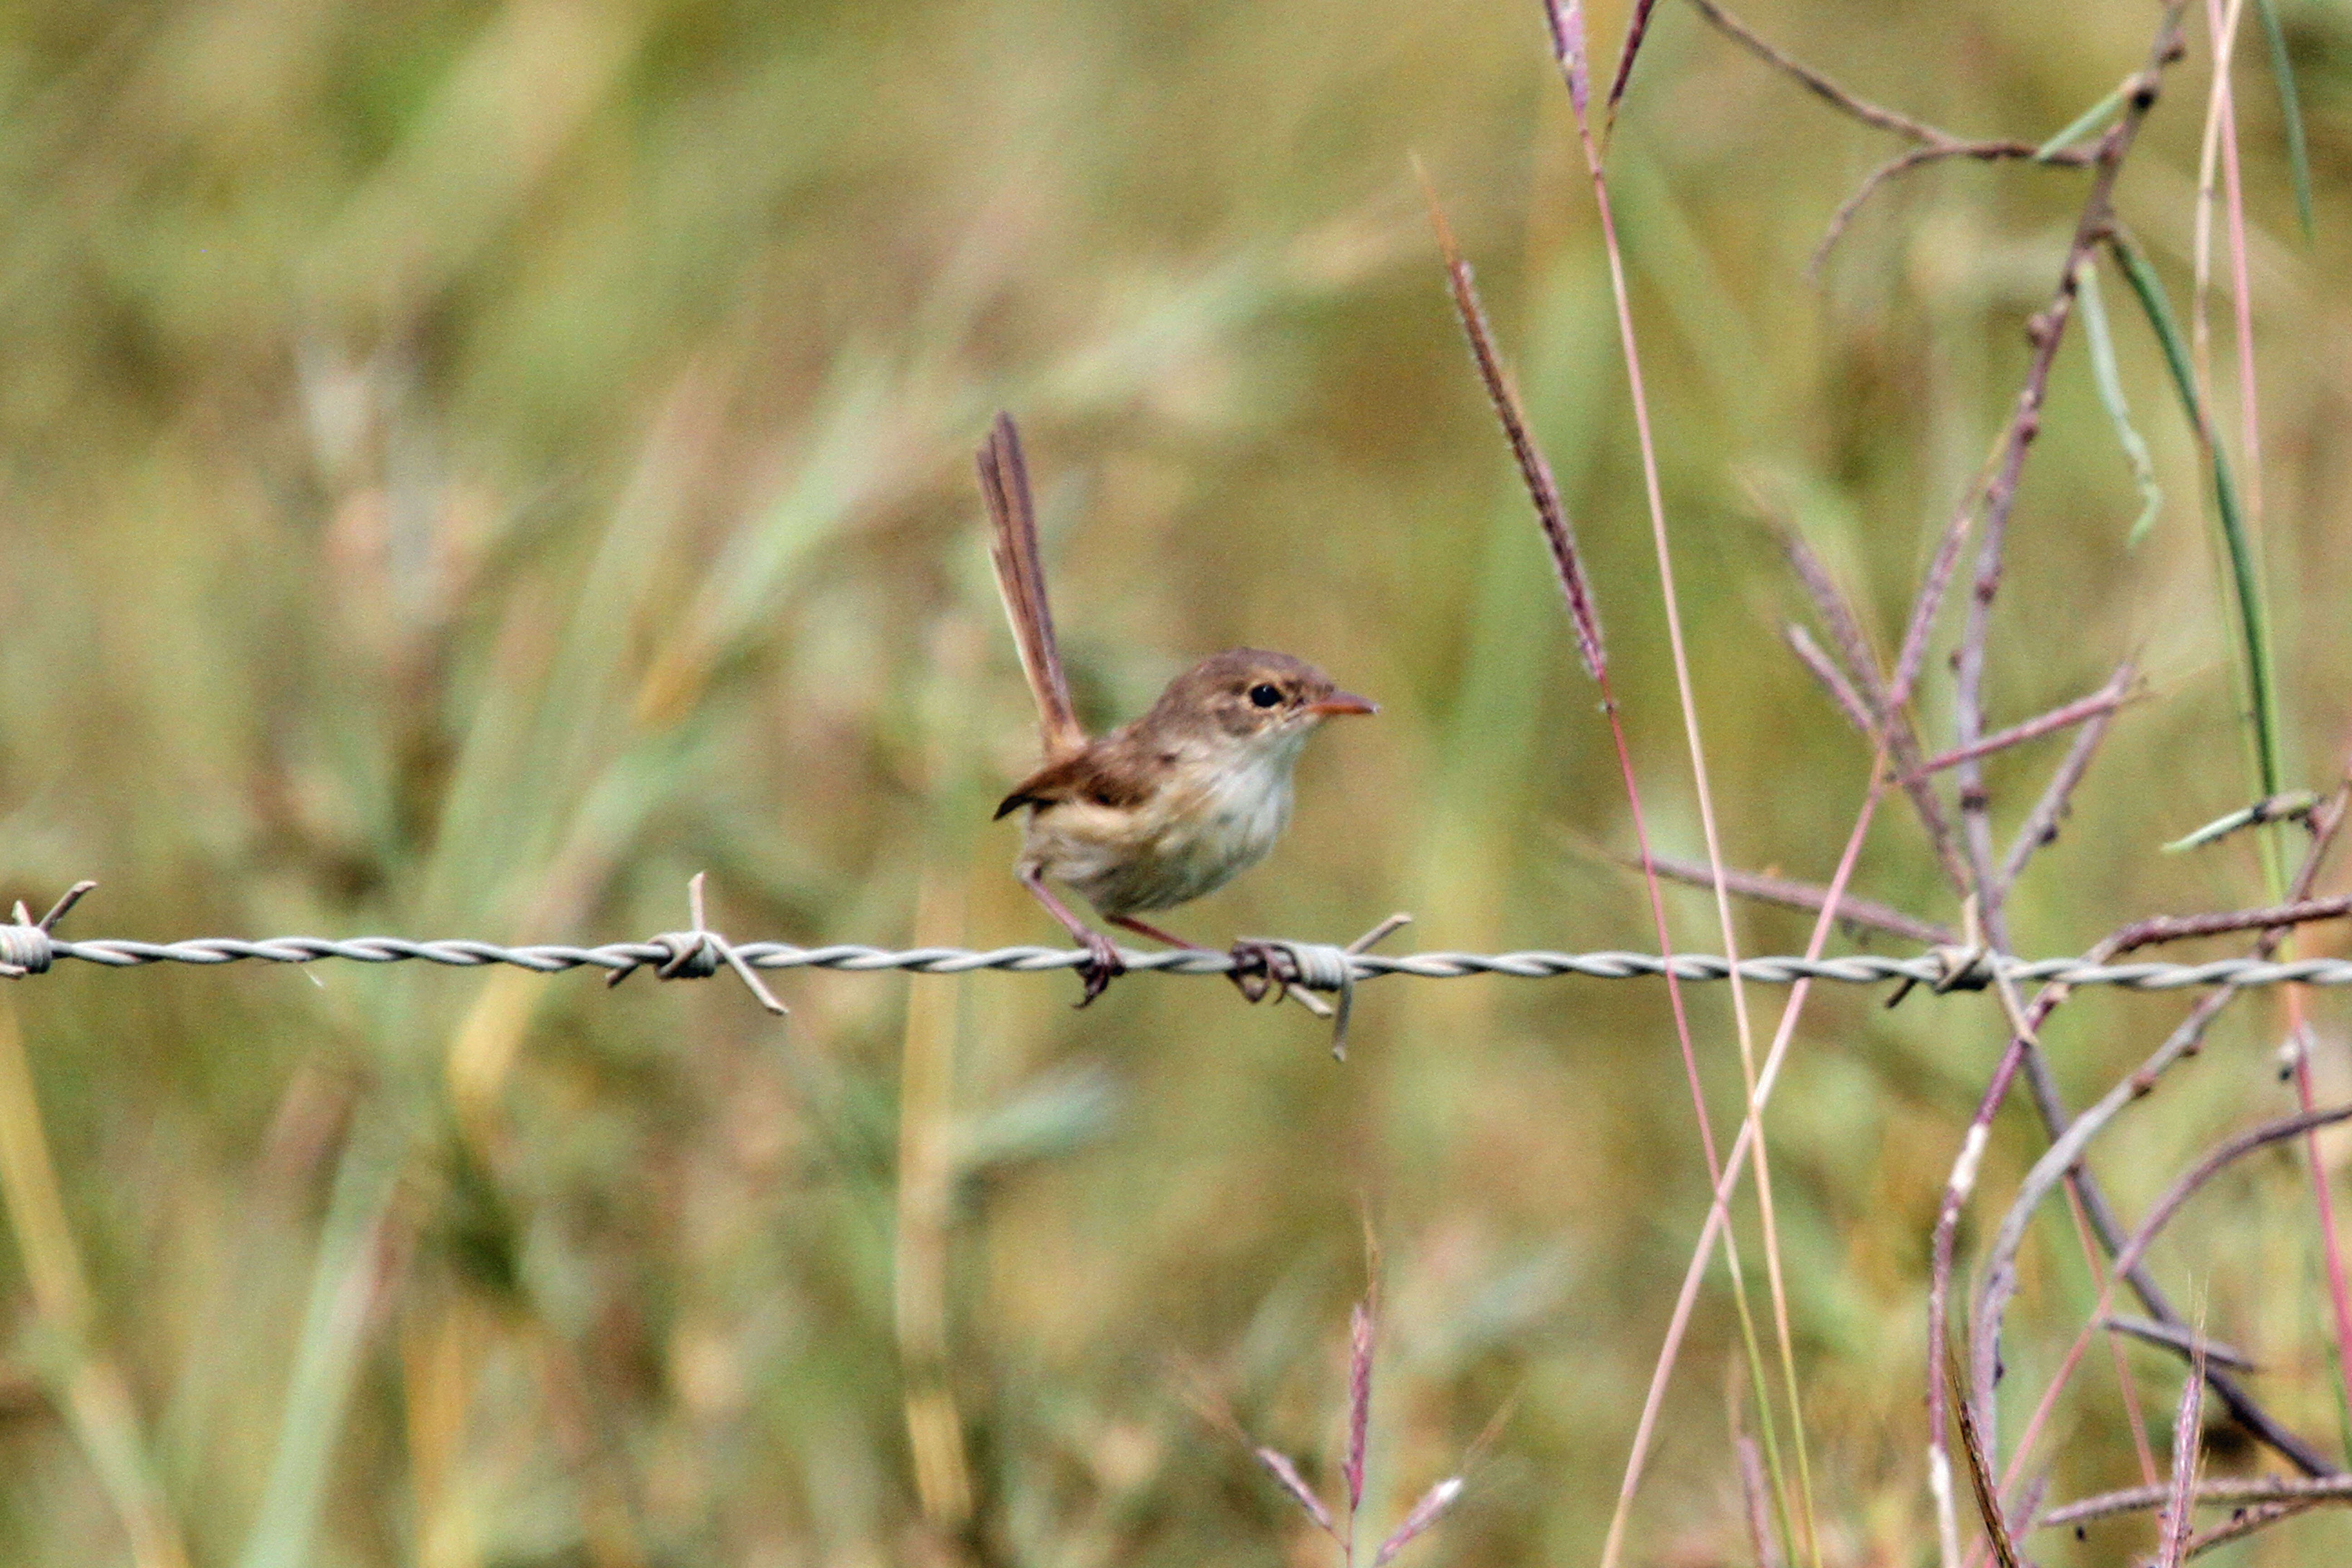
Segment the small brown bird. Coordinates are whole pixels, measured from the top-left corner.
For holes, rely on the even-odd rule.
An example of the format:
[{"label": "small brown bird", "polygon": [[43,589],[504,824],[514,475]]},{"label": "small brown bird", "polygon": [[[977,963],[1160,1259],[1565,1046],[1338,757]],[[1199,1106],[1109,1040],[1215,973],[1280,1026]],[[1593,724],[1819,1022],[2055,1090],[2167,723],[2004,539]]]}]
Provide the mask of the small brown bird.
[{"label": "small brown bird", "polygon": [[1040,562],[1030,489],[1015,426],[1000,413],[977,457],[982,486],[994,523],[991,557],[1026,676],[1038,708],[1045,763],[1004,797],[995,816],[1029,809],[1016,876],[1089,953],[1082,1007],[1125,969],[1111,941],[1074,915],[1045,884],[1048,877],[1076,890],[1112,924],[1173,946],[1193,946],[1134,917],[1181,904],[1213,890],[1265,857],[1286,824],[1291,808],[1293,765],[1307,736],[1328,716],[1375,713],[1374,703],[1343,690],[1316,668],[1288,655],[1243,648],[1213,655],[1171,682],[1146,715],[1091,741],[1076,718],[1059,658]]}]

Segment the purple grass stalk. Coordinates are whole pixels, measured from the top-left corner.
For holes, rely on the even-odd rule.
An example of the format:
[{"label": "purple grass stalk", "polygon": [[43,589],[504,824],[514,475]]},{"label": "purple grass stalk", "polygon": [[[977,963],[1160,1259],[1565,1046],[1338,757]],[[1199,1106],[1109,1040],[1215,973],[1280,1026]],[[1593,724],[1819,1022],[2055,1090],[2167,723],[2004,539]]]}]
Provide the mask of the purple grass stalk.
[{"label": "purple grass stalk", "polygon": [[[2157,1473],[2153,1453],[2148,1442],[2140,1400],[2120,1331],[2109,1331],[2105,1337],[2137,1459],[2144,1479],[2152,1482]],[[2101,1289],[2106,1288],[2111,1270],[2101,1268],[2078,1184],[2070,1183],[2067,1187],[2068,1211],[2079,1247],[2086,1260],[2093,1283]],[[2039,1506],[2039,1495],[2032,1506],[2020,1506],[2017,1517],[2030,1521]],[[2147,1320],[2150,1326],[2163,1331],[2164,1326]]]},{"label": "purple grass stalk", "polygon": [[1947,1352],[1944,1369],[1946,1380],[1956,1386],[1954,1405],[1972,1491],[1993,1557],[2001,1568],[2020,1568],[2020,1561],[1999,1497],[1993,1485],[1983,1436],[1969,1400],[1957,1390],[1961,1374]]},{"label": "purple grass stalk", "polygon": [[2261,909],[2186,916],[2154,916],[2122,928],[2101,945],[2115,957],[2152,945],[2248,931],[2274,931],[2295,925],[2341,919],[2352,914],[2352,894],[2305,900]]},{"label": "purple grass stalk", "polygon": [[[1503,372],[1468,267],[1456,265],[1450,234],[1423,176],[1441,244],[1449,250],[1449,276],[1457,309],[1483,381],[1512,446],[1546,536],[1588,668],[1596,680],[1627,799],[1658,950],[1669,958],[1675,951],[1646,819],[1621,713],[1613,695],[1597,621],[1551,473],[1530,437],[1513,386]],[[1669,969],[1665,974],[1669,1005],[1711,1188],[1719,1183],[1721,1167],[1701,1080],[1681,980]],[[1737,1242],[1726,1238],[1727,1262],[1744,1325],[1748,1317]]]},{"label": "purple grass stalk", "polygon": [[1771,1530],[1766,1483],[1760,1454],[1756,1441],[1743,1431],[1735,1436],[1736,1460],[1742,1496],[1743,1518],[1758,1568],[1787,1568]]},{"label": "purple grass stalk", "polygon": [[[1549,547],[1585,664],[1599,688],[1622,781],[1650,902],[1654,933],[1662,956],[1674,951],[1643,804],[1618,705],[1614,700],[1597,616],[1575,546],[1573,533],[1549,469],[1529,432],[1515,387],[1504,369],[1469,268],[1462,262],[1447,225],[1424,176],[1424,190],[1447,267],[1455,306],[1481,377],[1511,446]],[[1720,1164],[1704,1096],[1680,982],[1669,969],[1666,977],[1668,996],[1710,1184],[1719,1177]]]},{"label": "purple grass stalk", "polygon": [[2242,1539],[2266,1526],[2298,1515],[2317,1507],[2316,1501],[2297,1500],[2269,1503],[2258,1507],[2235,1510],[2228,1521],[2190,1539],[2185,1555],[2193,1557],[2231,1541]]},{"label": "purple grass stalk", "polygon": [[2225,211],[2228,218],[2239,378],[2242,451],[2241,480],[2249,527],[2258,534],[2262,511],[2258,404],[2252,336],[2252,312],[2242,186],[2231,75],[2236,34],[2242,16],[2242,0],[2233,0],[2225,16],[2220,0],[2206,0],[2207,19],[2214,39],[2215,67],[2209,115],[2217,122]]},{"label": "purple grass stalk", "polygon": [[2184,1561],[2194,1529],[2194,1491],[2200,1467],[2203,1358],[2200,1351],[2193,1355],[2191,1369],[2183,1384],[2172,1433],[2171,1481],[2167,1506],[2163,1515],[2158,1568],[2179,1568]]},{"label": "purple grass stalk", "polygon": [[1627,89],[1636,56],[1645,37],[1656,0],[1636,0],[1605,102],[1601,140],[1604,149],[1612,130],[1617,110]]},{"label": "purple grass stalk", "polygon": [[1426,175],[1416,166],[1447,270],[1452,295],[1482,381],[1502,425],[1534,506],[1571,617],[1581,661],[1595,682],[1605,682],[1606,657],[1597,610],[1580,563],[1572,529],[1547,460],[1530,435],[1517,392],[1494,345],[1493,335],[1476,290],[1473,272],[1461,252]]},{"label": "purple grass stalk", "polygon": [[[1764,1239],[1768,1280],[1799,1473],[1798,1489],[1805,1546],[1817,1568],[1822,1555],[1812,1501],[1808,1448],[1795,1366],[1769,1164],[1760,1136],[1759,1081],[1745,987],[1737,968],[1738,947],[1728,893],[1722,882],[1723,858],[1676,593],[1658,465],[1623,261],[1603,163],[1587,110],[1589,89],[1580,0],[1545,0],[1557,61],[1568,89],[1601,222],[1642,463],[1661,595],[1703,833],[1716,880],[1715,896],[1723,952],[1734,965],[1729,987],[1748,1110],[1740,1136],[1756,1143],[1757,1196]],[[1631,1497],[1621,1496],[1601,1567],[1612,1568]]]},{"label": "purple grass stalk", "polygon": [[[2151,1297],[2149,1284],[2138,1271],[2139,1257],[2156,1225],[2207,1175],[2243,1151],[2232,1144],[2176,1186],[2143,1223],[2141,1231],[2113,1249],[2115,1261],[2092,1318],[2105,1314],[2116,1279],[2127,1279],[2145,1304],[2161,1319],[2169,1316]],[[2235,1419],[2311,1476],[2331,1473],[2335,1468],[2246,1396],[2233,1381],[2208,1370],[2208,1378]],[[2237,994],[2233,986],[2205,996],[2129,1080],[2133,1100],[2147,1092],[2166,1065],[2194,1049],[2203,1031]],[[2315,883],[2352,802],[2352,778],[2332,795],[2322,815],[2314,818],[2314,838],[2291,889],[2301,903]],[[2089,1331],[2086,1328],[2043,1393],[2014,1453],[2004,1485],[2012,1484],[2032,1441],[2078,1361]],[[1933,1322],[1949,1278],[1948,1247],[1939,1250],[1931,1278],[1930,1314]],[[2091,1130],[2113,1115],[2125,1101],[2095,1104],[2076,1120]],[[2265,930],[2254,947],[2258,956],[2268,957],[2276,952],[2287,928]],[[2252,1149],[2271,1139],[2259,1139],[2245,1145]]]},{"label": "purple grass stalk", "polygon": [[[2352,1294],[2347,1294],[2346,1269],[2335,1222],[2335,1207],[2326,1164],[2319,1146],[2315,1131],[2305,1135],[2305,1161],[2314,1192],[2316,1225],[2320,1227],[2324,1267],[2328,1283],[2333,1329],[2336,1342],[2338,1373],[2347,1409],[2352,1409]],[[2308,1113],[2315,1104],[2309,1061],[2310,1036],[2305,1020],[2300,987],[2288,987],[2289,1037],[2294,1044],[2294,1077],[2298,1106]]]},{"label": "purple grass stalk", "polygon": [[1255,1447],[1252,1451],[1260,1463],[1318,1528],[1336,1541],[1341,1539],[1325,1505],[1307,1485],[1291,1460],[1278,1451],[1267,1447]]},{"label": "purple grass stalk", "polygon": [[[2073,793],[2085,773],[2115,716],[2111,712],[2092,717],[2077,732],[2070,750],[2011,842],[1998,874],[1998,884],[2005,892],[2015,885],[2031,856],[2057,837],[2058,825],[2068,809]],[[2118,683],[2127,682],[2135,672],[2131,660],[2120,665],[2114,679]]]},{"label": "purple grass stalk", "polygon": [[2107,688],[1975,742],[1972,745],[1943,752],[1924,762],[1919,768],[1922,773],[1932,773],[1970,761],[1974,761],[2111,713],[2125,703],[2128,694],[2113,680]]},{"label": "purple grass stalk", "polygon": [[2262,1370],[2250,1355],[2233,1345],[2149,1319],[2109,1312],[2093,1325],[2155,1346],[2171,1350],[2186,1358],[2200,1351],[2208,1363],[2240,1372],[2253,1373]]},{"label": "purple grass stalk", "polygon": [[[1723,1173],[1716,1181],[1710,1209],[1694,1250],[1653,1373],[1601,1560],[1601,1568],[1612,1568],[1618,1559],[1633,1497],[1637,1490],[1663,1400],[1717,1237],[1725,1230],[1729,1198],[1755,1135],[1810,988],[1810,978],[1798,980],[1781,1014],[1780,1023]],[[1809,942],[1808,958],[1819,958],[1881,797],[1886,755],[1883,746],[1872,763],[1865,795]]]},{"label": "purple grass stalk", "polygon": [[[2144,65],[2128,82],[2124,111],[2097,141],[2092,186],[2080,211],[2053,301],[2033,320],[2033,360],[1981,488],[1984,523],[1966,624],[1956,666],[1957,741],[1964,749],[1982,735],[1984,679],[1991,605],[1999,587],[2007,523],[2027,449],[2038,432],[2044,392],[2074,299],[2075,270],[2083,256],[2103,240],[2112,222],[2112,191],[2120,168],[2160,89],[2162,68],[2179,54],[2179,19],[2186,0],[2168,0]],[[1934,1244],[1929,1298],[1930,1356],[1943,1355],[1954,1231],[1993,1118],[2015,1072],[2022,1067],[2053,1140],[2064,1131],[2055,1111],[2055,1091],[2027,1034],[2015,1033],[1955,1162]],[[1989,816],[1979,765],[1963,763],[1959,779],[1969,873],[1989,938],[2000,949],[2008,945],[2000,884],[1991,864]],[[1944,1568],[1956,1568],[1956,1535],[1944,1424],[1944,1380],[1932,1367],[1927,1375],[1929,1481],[1936,1507]],[[2064,989],[2051,987],[2037,1001],[2054,1006]]]},{"label": "purple grass stalk", "polygon": [[1355,1515],[1360,1511],[1363,1489],[1375,1332],[1374,1297],[1369,1296],[1351,1310],[1349,1424],[1343,1469],[1348,1499],[1349,1554],[1351,1561]]},{"label": "purple grass stalk", "polygon": [[1784,626],[1784,637],[1797,658],[1815,678],[1852,725],[1866,739],[1875,741],[1877,725],[1857,692],[1828,653],[1822,650],[1801,626],[1792,622]]},{"label": "purple grass stalk", "polygon": [[[2352,1475],[2323,1478],[2231,1478],[2201,1481],[2194,1490],[2198,1500],[2203,1504],[2314,1503],[2352,1500]],[[2169,1495],[2169,1484],[2154,1484],[2080,1498],[2051,1510],[2037,1521],[2041,1528],[2053,1528],[2162,1507]]]},{"label": "purple grass stalk", "polygon": [[[1955,697],[1956,742],[1964,750],[1982,735],[1990,616],[2004,566],[2005,535],[2026,453],[2038,435],[2047,384],[2075,301],[2078,268],[2113,228],[2113,193],[2121,167],[2161,89],[2163,68],[2179,51],[2179,18],[2187,0],[2168,0],[2147,61],[2130,81],[2123,112],[2098,140],[2091,188],[2079,213],[2052,301],[2033,318],[2028,333],[2034,355],[2011,418],[2000,440],[1992,477],[1983,489],[1983,525],[1966,626],[1958,648]],[[1973,761],[1962,763],[1958,781],[1968,860],[1988,935],[1998,948],[2008,946],[1999,884],[1991,862],[1989,808],[1980,766]]]},{"label": "purple grass stalk", "polygon": [[[1969,890],[1969,872],[1956,853],[1939,799],[1922,765],[1922,754],[1904,706],[1882,680],[1875,658],[1843,594],[1801,535],[1792,528],[1781,527],[1776,531],[1795,575],[1813,602],[1826,629],[1859,688],[1860,697],[1874,721],[1866,733],[1883,733],[1901,781],[1948,879],[1962,897]],[[1922,589],[1921,607],[1925,607],[1927,589]]]},{"label": "purple grass stalk", "polygon": [[[1952,1498],[1949,1455],[1945,1435],[1950,1381],[1933,1363],[1948,1352],[1949,1289],[1958,1222],[1975,1185],[1994,1118],[2029,1049],[2025,1034],[2013,1034],[1972,1116],[1947,1181],[1931,1238],[1931,1269],[1927,1308],[1928,1352],[1931,1364],[1927,1382],[1929,1485],[1937,1517],[1942,1561],[1949,1568],[1957,1568],[1959,1559]],[[2037,1029],[2067,994],[2063,985],[2048,985],[2038,994],[2024,1017],[2030,1031]]]},{"label": "purple grass stalk", "polygon": [[1822,74],[1779,49],[1713,0],[1692,0],[1705,19],[1767,64],[1787,74],[1837,109],[1864,123],[1927,146],[1957,140],[1931,126],[1902,113],[1859,98]]},{"label": "purple grass stalk", "polygon": [[2009,140],[1977,141],[1959,138],[1910,116],[1862,99],[1805,63],[1787,55],[1712,0],[1692,0],[1706,20],[1768,65],[1786,74],[1833,107],[1863,123],[1912,141],[1916,144],[1876,168],[1836,210],[1807,266],[1808,275],[1817,274],[1839,238],[1872,195],[1889,180],[1924,164],[1958,157],[1986,162],[2024,160],[2044,166],[2080,166],[2095,156],[2090,149],[2073,147],[2052,150],[2029,142]]},{"label": "purple grass stalk", "polygon": [[1878,676],[1878,663],[1846,597],[1810,544],[1797,529],[1775,519],[1773,531],[1798,580],[1811,601],[1848,673],[1869,693],[1874,710],[1883,707],[1885,692]]},{"label": "purple grass stalk", "polygon": [[1976,510],[1976,500],[1991,475],[1990,458],[1946,530],[1915,597],[1913,610],[1897,658],[1889,700],[1898,707],[1906,705],[1925,662],[1927,648],[1945,595],[1969,537]]},{"label": "purple grass stalk", "polygon": [[[2265,1123],[2226,1141],[2179,1178],[2161,1195],[2119,1252],[2088,1318],[2051,1379],[2021,1432],[2004,1477],[2004,1487],[2013,1486],[2038,1436],[2111,1303],[2115,1283],[2136,1268],[2162,1229],[2196,1192],[2234,1161],[2259,1149],[2352,1118],[2352,1103],[2315,1111],[2300,1113]],[[2218,1393],[2223,1389],[2209,1364],[2200,1381],[2214,1383]]]},{"label": "purple grass stalk", "polygon": [[[1957,939],[1949,930],[1877,902],[1849,896],[1839,901],[1837,919],[1842,925],[1868,928],[1927,946],[1948,945]],[[1738,896],[1816,913],[1827,905],[1827,890],[1815,885],[1727,868],[1724,875],[1727,888]],[[1654,863],[1658,875],[1690,886],[1712,886],[1712,869],[1699,863],[1660,856]]]},{"label": "purple grass stalk", "polygon": [[1417,1501],[1405,1519],[1378,1550],[1374,1561],[1374,1568],[1385,1568],[1408,1543],[1433,1526],[1461,1496],[1465,1483],[1462,1476],[1447,1477],[1434,1485]]},{"label": "purple grass stalk", "polygon": [[[2339,1378],[2346,1411],[2352,1411],[2352,1290],[2347,1290],[2346,1268],[2335,1220],[2335,1205],[2327,1170],[2315,1131],[2305,1135],[2305,1153],[2315,1197],[2315,1216],[2321,1232],[2323,1263],[2328,1285]],[[2308,1114],[2315,1105],[2310,1068],[2309,1035],[2301,987],[2289,986],[2286,1000],[2288,1035],[2294,1045],[2294,1077],[2299,1108]],[[2347,805],[2352,803],[2352,785],[2340,786],[2332,798],[2295,891],[2307,893],[2320,861],[2342,824]]]},{"label": "purple grass stalk", "polygon": [[1572,108],[1581,131],[1587,117],[1589,82],[1584,22],[1581,0],[1545,0],[1545,12],[1550,32],[1554,56],[1570,92]]}]

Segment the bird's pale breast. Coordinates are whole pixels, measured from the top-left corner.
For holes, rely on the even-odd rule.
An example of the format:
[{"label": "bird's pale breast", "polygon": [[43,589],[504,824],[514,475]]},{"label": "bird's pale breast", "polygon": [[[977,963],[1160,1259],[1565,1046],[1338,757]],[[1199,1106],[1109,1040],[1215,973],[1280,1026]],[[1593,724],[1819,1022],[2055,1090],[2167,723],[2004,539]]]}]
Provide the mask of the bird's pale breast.
[{"label": "bird's pale breast", "polygon": [[1075,889],[1102,913],[1113,916],[1164,910],[1205,895],[1266,856],[1287,821],[1292,799],[1291,773],[1298,747],[1289,744],[1252,750],[1215,771],[1179,769],[1151,798],[1133,807],[1111,807],[1083,799],[1066,799],[1033,811],[1027,825],[1023,858],[1043,873]]}]

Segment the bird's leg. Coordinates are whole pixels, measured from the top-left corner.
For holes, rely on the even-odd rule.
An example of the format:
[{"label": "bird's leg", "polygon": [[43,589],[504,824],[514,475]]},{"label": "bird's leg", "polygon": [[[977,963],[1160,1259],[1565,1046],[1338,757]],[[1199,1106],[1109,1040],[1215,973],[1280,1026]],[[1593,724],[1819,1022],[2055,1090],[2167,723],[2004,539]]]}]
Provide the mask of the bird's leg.
[{"label": "bird's leg", "polygon": [[[1212,951],[1131,917],[1123,915],[1108,917],[1111,923],[1171,947],[1196,952]],[[1227,977],[1248,1001],[1254,1004],[1262,999],[1269,986],[1265,974],[1237,971],[1228,972]]]},{"label": "bird's leg", "polygon": [[1017,872],[1020,880],[1089,954],[1089,961],[1080,971],[1085,989],[1077,1007],[1085,1007],[1102,994],[1112,979],[1124,973],[1126,967],[1110,940],[1075,916],[1045,884],[1040,870],[1024,868]]},{"label": "bird's leg", "polygon": [[[1232,951],[1234,957],[1255,959],[1255,967],[1228,971],[1227,977],[1248,1002],[1255,1004],[1268,994],[1281,951],[1269,944],[1244,941],[1237,943]],[[1128,916],[1109,916],[1109,922],[1172,947],[1197,952],[1212,951]],[[1285,984],[1284,991],[1319,1016],[1329,1016],[1329,1006],[1312,993],[1296,985]]]},{"label": "bird's leg", "polygon": [[1127,915],[1114,915],[1107,917],[1110,923],[1174,948],[1194,951],[1209,951],[1197,944],[1157,928],[1146,922]]}]

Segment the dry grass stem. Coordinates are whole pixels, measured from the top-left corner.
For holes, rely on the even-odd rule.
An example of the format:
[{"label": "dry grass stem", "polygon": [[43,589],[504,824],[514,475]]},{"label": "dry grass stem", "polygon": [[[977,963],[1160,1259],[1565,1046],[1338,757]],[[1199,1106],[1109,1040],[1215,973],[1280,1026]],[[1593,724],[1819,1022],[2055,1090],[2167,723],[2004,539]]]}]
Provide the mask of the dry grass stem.
[{"label": "dry grass stem", "polygon": [[2229,1344],[2200,1336],[2181,1327],[2136,1316],[2110,1313],[2098,1320],[2097,1326],[2172,1351],[2185,1357],[2199,1355],[2208,1364],[2242,1373],[2252,1373],[2259,1370],[2252,1358]]},{"label": "dry grass stem", "polygon": [[[1998,884],[2005,893],[2014,886],[2032,855],[2055,840],[2075,790],[2086,773],[2116,715],[2113,710],[2091,717],[2077,731],[2066,755],[2053,774],[2014,837],[1998,872]],[[2130,660],[2118,668],[2115,680],[2126,684],[2136,673]]]},{"label": "dry grass stem", "polygon": [[1792,652],[1821,684],[1832,700],[1859,734],[1874,743],[1877,734],[1877,721],[1832,657],[1819,647],[1802,626],[1792,622],[1784,628],[1784,637]]},{"label": "dry grass stem", "polygon": [[1956,137],[1919,120],[1857,97],[1818,70],[1779,49],[1714,0],[1691,0],[1696,8],[1712,25],[1769,66],[1788,75],[1826,102],[1862,123],[1919,143],[1881,164],[1841,204],[1816,246],[1808,270],[1817,272],[1855,216],[1880,186],[1903,174],[1927,163],[1958,158],[1987,162],[2027,160],[2044,165],[2075,166],[2091,161],[2085,150],[2007,140],[1974,140]]},{"label": "dry grass stem", "polygon": [[[2047,1384],[2019,1438],[2005,1483],[2011,1485],[2110,1302],[2115,1279],[2133,1279],[2150,1244],[2189,1197],[2232,1162],[2257,1150],[2352,1117],[2352,1104],[2292,1116],[2258,1126],[2224,1142],[2176,1181],[2159,1198],[2138,1226],[2116,1253],[2113,1269],[2085,1324]],[[2335,1468],[2282,1429],[2263,1411],[2242,1408],[2242,1394],[2210,1363],[2200,1363],[2202,1378],[2230,1407],[2232,1416],[2312,1476],[2333,1475]],[[2193,1343],[2203,1337],[2192,1330],[2188,1336]],[[1997,1315],[2000,1304],[1988,1299],[1988,1305]],[[1997,1317],[1990,1330],[1998,1332]]]},{"label": "dry grass stem", "polygon": [[[1927,946],[1950,946],[1956,940],[1949,929],[1916,918],[1882,903],[1849,895],[1838,899],[1835,918],[1842,926],[1876,931]],[[1829,889],[1821,886],[1726,868],[1723,876],[1727,889],[1737,896],[1816,913],[1829,907]],[[1691,886],[1713,887],[1714,870],[1701,863],[1659,856],[1650,863],[1659,876]],[[1610,858],[1630,868],[1640,868],[1637,859],[1613,855]]]},{"label": "dry grass stem", "polygon": [[2070,729],[2095,718],[2110,716],[2128,700],[2128,692],[2114,682],[2099,691],[1983,738],[1969,746],[1948,751],[1930,758],[1921,764],[1922,773],[1932,773]]},{"label": "dry grass stem", "polygon": [[[2229,1506],[2278,1502],[2352,1502],[2352,1476],[2342,1475],[2318,1478],[2234,1478],[2198,1480],[2191,1498],[2198,1506]],[[2123,1489],[2081,1499],[2049,1510],[2036,1521],[2037,1528],[2058,1528],[2165,1507],[2175,1494],[2169,1479],[2164,1484]]]}]

